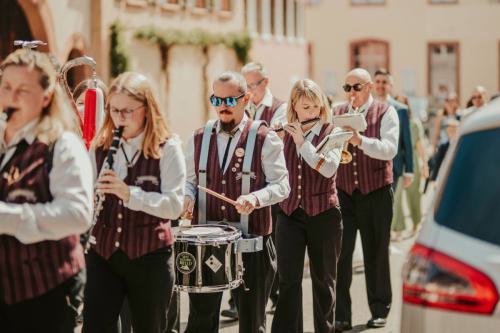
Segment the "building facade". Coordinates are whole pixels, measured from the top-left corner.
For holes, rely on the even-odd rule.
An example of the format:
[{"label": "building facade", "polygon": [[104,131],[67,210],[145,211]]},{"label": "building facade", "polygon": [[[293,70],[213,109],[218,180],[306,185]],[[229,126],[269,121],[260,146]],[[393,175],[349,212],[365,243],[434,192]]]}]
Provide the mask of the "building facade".
[{"label": "building facade", "polygon": [[491,93],[497,92],[500,88],[500,1],[495,0],[309,0],[306,12],[306,38],[310,41],[312,49],[312,76],[325,87],[326,91],[339,99],[343,98],[341,87],[346,72],[351,68],[360,66],[366,68],[372,73],[379,67],[389,68],[395,79],[396,92],[402,92],[424,102],[429,101],[432,108],[432,101],[441,100],[447,92],[457,91],[464,105],[475,85],[483,85]]},{"label": "building facade", "polygon": [[[271,88],[277,96],[287,100],[289,90],[295,79],[308,76],[308,48],[304,36],[305,3],[297,0],[85,0],[81,1],[63,0],[15,0],[0,3],[0,59],[13,50],[12,43],[15,39],[37,39],[49,43],[40,50],[52,53],[61,64],[84,54],[96,59],[98,76],[106,83],[110,82],[117,68],[116,59],[127,59],[128,70],[140,72],[148,77],[157,89],[161,104],[173,132],[178,133],[185,142],[192,132],[215,114],[208,102],[213,79],[224,70],[239,70],[246,59],[261,62],[268,68],[271,79]],[[80,67],[68,71],[68,82],[72,86],[90,75],[90,68]],[[244,35],[250,36],[251,48],[246,52],[245,47],[249,45]],[[238,43],[227,42],[238,37]],[[111,33],[111,26],[118,27]],[[119,50],[121,58],[115,55]]]}]

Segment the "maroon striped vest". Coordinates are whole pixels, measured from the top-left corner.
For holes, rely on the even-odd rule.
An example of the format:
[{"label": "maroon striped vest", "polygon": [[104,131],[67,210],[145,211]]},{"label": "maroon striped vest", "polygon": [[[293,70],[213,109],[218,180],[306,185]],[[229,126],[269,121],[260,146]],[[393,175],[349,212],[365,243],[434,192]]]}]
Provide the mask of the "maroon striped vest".
[{"label": "maroon striped vest", "polygon": [[[173,237],[170,220],[166,220],[140,211],[131,210],[125,207],[120,199],[113,195],[106,195],[103,207],[93,231],[96,241],[92,248],[105,259],[109,259],[114,252],[119,249],[126,253],[129,259],[136,258],[156,250],[173,244]],[[136,186],[147,192],[161,192],[160,159],[146,158],[142,153],[135,164],[127,170],[127,175],[124,181],[127,185]],[[100,170],[108,152],[99,147],[96,151],[96,158],[97,170]]]},{"label": "maroon striped vest", "polygon": [[271,121],[275,113],[278,109],[284,102],[278,99],[273,96],[272,100],[272,104],[270,107],[266,106],[261,114],[260,119],[256,119],[259,120],[264,120],[270,127]]},{"label": "maroon striped vest", "polygon": [[[284,139],[284,150],[289,177],[291,192],[288,198],[283,201],[279,204],[281,208],[287,215],[291,215],[299,206],[304,209],[307,215],[314,216],[336,206],[338,202],[335,179],[336,175],[327,179],[317,171],[310,167],[303,159],[298,157],[295,143],[294,142],[292,136],[286,133]],[[319,136],[315,136],[312,141],[313,146],[317,146],[326,135],[330,134],[333,128],[333,124],[323,124]]]},{"label": "maroon striped vest", "polygon": [[[355,189],[359,189],[363,194],[367,194],[373,191],[393,183],[392,160],[385,161],[372,158],[364,154],[362,150],[349,144],[349,150],[352,155],[352,162],[347,164],[341,164],[337,172],[337,187],[348,194],[352,194]],[[380,132],[382,118],[389,108],[389,104],[374,101],[366,112],[367,130],[362,134],[367,137],[381,139]],[[348,108],[347,104],[333,108],[334,115],[340,115],[346,113]]]},{"label": "maroon striped vest", "polygon": [[[233,153],[229,160],[227,170],[223,175],[219,161],[217,143],[217,134],[215,125],[210,140],[207,167],[207,188],[223,194],[232,199],[236,200],[241,194],[242,188],[241,173],[244,156],[239,157],[234,154],[238,150],[245,149],[250,126],[252,121],[248,120],[241,135]],[[252,174],[250,188],[251,192],[264,188],[266,185],[266,181],[261,159],[262,153],[262,147],[268,132],[267,126],[261,126],[258,131],[252,160],[251,169]],[[232,205],[228,204],[221,200],[210,195],[206,196],[206,204],[207,210],[206,215],[207,221],[226,222],[240,222],[240,215]],[[272,230],[271,217],[271,208],[269,206],[258,209],[255,209],[249,216],[249,234],[265,236],[270,234]],[[204,128],[196,130],[194,138],[195,155],[195,169],[197,177],[199,173],[199,166]],[[197,204],[194,209],[195,213],[191,224],[198,224]]]},{"label": "maroon striped vest", "polygon": [[[0,235],[0,275],[3,301],[8,304],[16,303],[42,295],[61,284],[66,280],[81,271],[84,266],[84,259],[83,250],[79,240],[79,235],[75,234],[56,241],[45,241],[29,244],[23,244],[12,236]],[[0,201],[19,204],[26,203],[44,203],[51,202],[53,198],[50,192],[49,169],[47,158],[52,156],[48,152],[49,146],[36,140],[24,149],[19,145],[14,155],[7,163],[2,170],[2,175],[0,179]],[[31,167],[34,168],[13,184],[9,184],[4,175],[17,167],[21,173]]]}]

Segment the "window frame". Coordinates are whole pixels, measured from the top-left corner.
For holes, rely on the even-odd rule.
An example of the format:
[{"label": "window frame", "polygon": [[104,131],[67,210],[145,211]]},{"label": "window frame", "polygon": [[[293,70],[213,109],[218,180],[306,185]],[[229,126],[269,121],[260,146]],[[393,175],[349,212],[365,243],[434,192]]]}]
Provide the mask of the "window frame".
[{"label": "window frame", "polygon": [[433,41],[427,43],[427,91],[429,96],[433,96],[432,88],[431,63],[432,51],[433,47],[444,45],[449,46],[454,46],[456,50],[456,62],[455,73],[456,77],[455,88],[455,92],[460,99],[461,91],[460,87],[461,83],[460,72],[461,61],[460,42],[455,40],[449,40],[447,41]]}]

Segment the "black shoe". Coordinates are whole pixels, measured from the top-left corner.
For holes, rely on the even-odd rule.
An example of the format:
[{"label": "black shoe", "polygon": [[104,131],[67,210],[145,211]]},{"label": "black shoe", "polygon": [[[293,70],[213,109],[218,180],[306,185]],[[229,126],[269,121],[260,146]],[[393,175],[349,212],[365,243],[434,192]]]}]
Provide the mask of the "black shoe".
[{"label": "black shoe", "polygon": [[238,319],[238,314],[237,310],[235,306],[232,306],[228,309],[224,309],[226,310],[221,311],[221,316],[229,318],[236,320]]},{"label": "black shoe", "polygon": [[370,328],[380,328],[385,327],[387,322],[386,319],[387,318],[382,318],[378,317],[380,318],[372,318],[367,322],[366,326]]},{"label": "black shoe", "polygon": [[348,331],[352,329],[352,326],[350,322],[346,321],[335,321],[335,332],[339,332]]}]

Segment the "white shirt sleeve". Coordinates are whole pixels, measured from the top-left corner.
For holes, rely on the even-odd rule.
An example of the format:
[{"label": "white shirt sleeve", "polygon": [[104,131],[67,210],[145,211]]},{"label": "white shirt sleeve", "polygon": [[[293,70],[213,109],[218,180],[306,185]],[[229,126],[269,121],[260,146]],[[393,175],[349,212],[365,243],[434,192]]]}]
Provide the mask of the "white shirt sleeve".
[{"label": "white shirt sleeve", "polygon": [[262,167],[266,178],[267,186],[259,190],[249,193],[256,196],[259,201],[259,207],[264,207],[278,203],[286,199],[290,192],[290,187],[288,177],[288,172],[285,161],[283,150],[283,142],[274,131],[269,131],[264,141],[262,152]]},{"label": "white shirt sleeve", "polygon": [[269,126],[272,127],[277,124],[286,124],[287,122],[287,115],[286,117],[287,111],[287,103],[283,103],[276,111],[273,116],[270,122]]},{"label": "white shirt sleeve", "polygon": [[185,155],[186,171],[185,195],[189,196],[194,200],[196,200],[198,182],[197,177],[195,170],[194,149],[194,134],[190,139],[187,146]]},{"label": "white shirt sleeve", "polygon": [[380,132],[380,139],[362,136],[362,142],[359,148],[367,155],[372,158],[387,161],[392,160],[397,154],[399,135],[399,119],[396,111],[393,106],[390,106],[382,118]]},{"label": "white shirt sleeve", "polygon": [[74,133],[65,132],[56,143],[54,147],[52,168],[49,175],[50,191],[53,197],[52,202],[42,203],[31,203],[17,204],[0,202],[0,234],[7,234],[15,237],[21,242],[26,244],[39,242],[45,240],[58,240],[68,236],[85,232],[90,226],[92,215],[93,190],[92,169],[87,152],[81,140]]},{"label": "white shirt sleeve", "polygon": [[[322,158],[324,161],[318,171],[320,174],[327,178],[329,178],[333,176],[337,170],[340,162],[341,156],[341,149],[339,148],[334,149],[328,152],[326,155],[322,156],[316,153],[316,149],[310,141],[306,140],[299,149],[298,148],[299,153],[306,162],[311,168],[315,169]],[[337,132],[342,130],[339,128],[335,128],[331,133]]]},{"label": "white shirt sleeve", "polygon": [[126,206],[132,210],[144,212],[151,215],[166,219],[177,219],[181,213],[184,199],[184,186],[186,178],[186,169],[182,150],[181,143],[178,137],[174,136],[167,140],[163,148],[160,160],[160,175],[161,193],[155,192],[147,192],[137,186],[129,186],[130,192],[130,199]]}]

